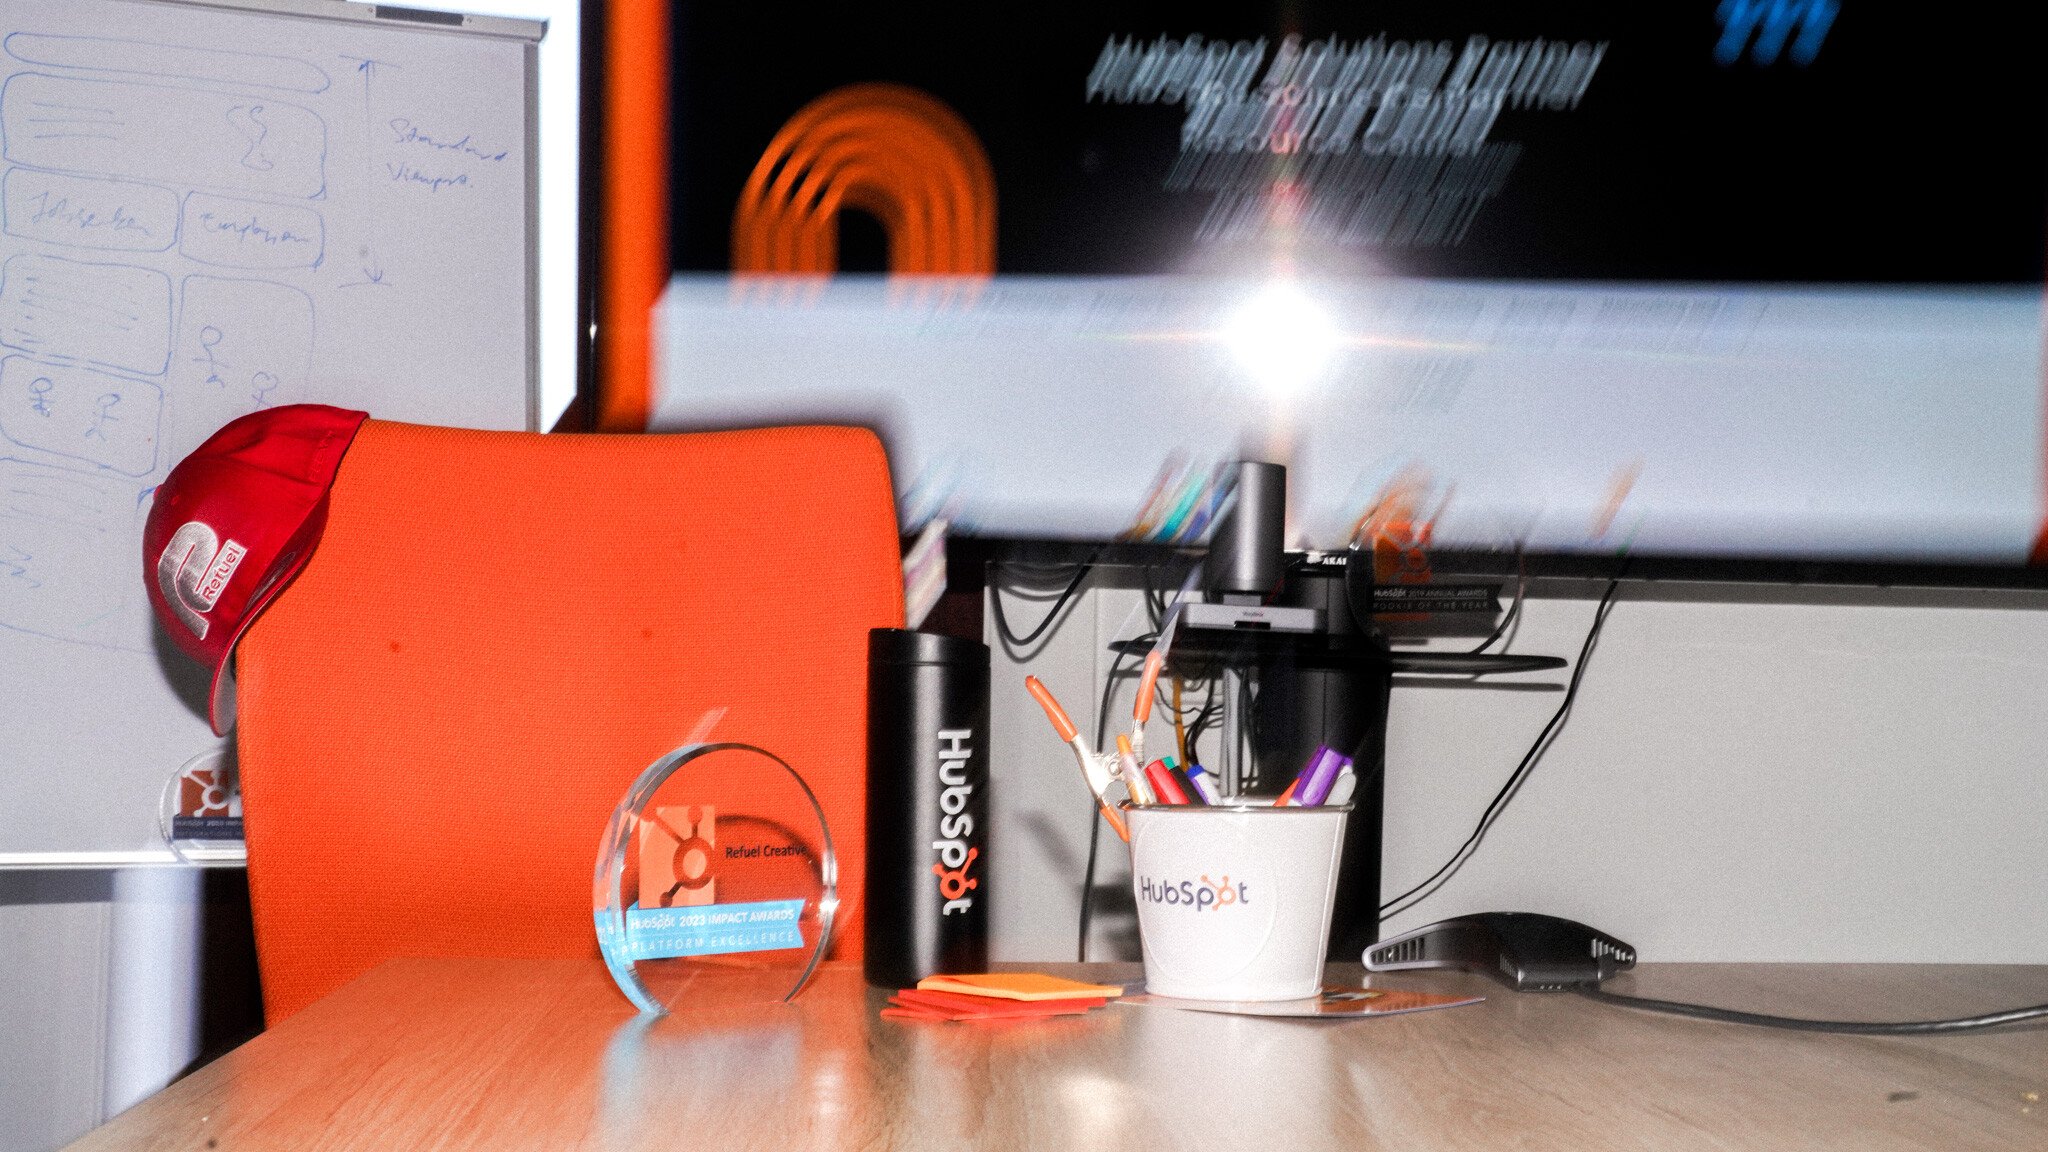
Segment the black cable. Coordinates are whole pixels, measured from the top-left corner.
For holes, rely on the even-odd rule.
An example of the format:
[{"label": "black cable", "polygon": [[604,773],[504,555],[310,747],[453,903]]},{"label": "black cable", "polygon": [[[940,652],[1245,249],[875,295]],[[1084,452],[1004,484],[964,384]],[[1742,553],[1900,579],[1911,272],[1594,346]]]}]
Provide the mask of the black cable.
[{"label": "black cable", "polygon": [[1171,677],[1161,676],[1154,686],[1155,710],[1169,717],[1185,721],[1190,717],[1199,713],[1200,706],[1185,703],[1177,710],[1170,702],[1164,684]]},{"label": "black cable", "polygon": [[1018,638],[1008,624],[1002,602],[1000,585],[991,586],[990,603],[999,634],[1008,647],[1015,649],[1028,647],[1052,626],[1092,569],[1093,560],[1081,564],[1063,591],[1059,594],[1050,610],[1040,622],[1026,637]]},{"label": "black cable", "polygon": [[1077,963],[1087,963],[1087,951],[1092,908],[1092,891],[1099,847],[1098,825],[1100,821],[1095,806],[1091,804],[1089,815],[1090,834],[1086,865],[1081,892],[1077,947]]},{"label": "black cable", "polygon": [[2038,1005],[1965,1018],[1901,1022],[1830,1021],[1778,1016],[1615,993],[1593,985],[1581,985],[1571,989],[1584,997],[1630,1008],[1722,1022],[1812,1032],[1882,1036],[1903,1036],[1973,1032],[2048,1017],[2048,1004]]},{"label": "black cable", "polygon": [[1202,764],[1197,742],[1217,714],[1217,704],[1212,700],[1204,705],[1195,718],[1186,728],[1186,748],[1188,761],[1193,764]]},{"label": "black cable", "polygon": [[1380,913],[1382,920],[1409,910],[1450,879],[1475,850],[1507,803],[1518,790],[1562,726],[1574,703],[1591,653],[1598,639],[1627,566],[1625,562],[1610,580],[1597,608],[1575,664],[1562,702],[1481,816],[1472,833],[1447,862],[1424,880],[1400,895],[1382,903]]},{"label": "black cable", "polygon": [[[1123,661],[1132,653],[1119,653],[1113,663],[1105,683],[1104,691],[1098,710],[1095,738],[1095,748],[1103,748],[1107,739],[1107,730],[1110,704],[1112,700],[1116,678],[1122,674],[1121,668]],[[1147,633],[1135,639],[1132,643],[1141,645],[1157,639],[1157,633]]]},{"label": "black cable", "polygon": [[1166,607],[1164,600],[1156,588],[1152,578],[1153,570],[1151,565],[1142,565],[1140,570],[1145,601],[1152,628],[1157,631],[1162,625]]},{"label": "black cable", "polygon": [[[1240,776],[1235,785],[1240,788],[1261,782],[1257,771],[1256,752],[1258,746],[1256,723],[1256,702],[1252,687],[1252,676],[1246,675],[1238,677],[1238,691],[1240,714],[1244,719],[1237,729],[1238,745],[1225,759],[1236,759],[1240,769]],[[1248,763],[1251,767],[1251,781],[1247,782],[1243,777],[1242,770]]]},{"label": "black cable", "polygon": [[1505,634],[1519,616],[1526,596],[1527,577],[1525,555],[1519,543],[1516,548],[1517,572],[1517,585],[1515,597],[1509,609],[1504,613],[1494,629],[1483,641],[1470,650],[1470,654],[1483,654]]},{"label": "black cable", "polygon": [[[1089,846],[1081,891],[1078,928],[1077,961],[1086,964],[1089,932],[1092,918],[1092,895],[1099,849],[1099,828],[1102,820],[1091,795],[1089,810]],[[1115,684],[1128,653],[1119,652],[1112,664],[1098,708],[1094,747],[1100,750],[1106,739],[1109,711],[1113,697]],[[1154,633],[1138,638],[1139,643],[1157,638]]]}]

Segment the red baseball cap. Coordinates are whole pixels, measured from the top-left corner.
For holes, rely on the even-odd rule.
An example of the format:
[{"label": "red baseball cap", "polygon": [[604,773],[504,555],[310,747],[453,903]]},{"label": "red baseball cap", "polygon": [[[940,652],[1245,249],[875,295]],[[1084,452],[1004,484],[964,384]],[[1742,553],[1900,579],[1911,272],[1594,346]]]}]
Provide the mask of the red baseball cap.
[{"label": "red baseball cap", "polygon": [[143,533],[144,576],[151,604],[173,642],[212,670],[209,719],[215,734],[224,736],[234,723],[235,701],[231,654],[246,628],[308,561],[325,525],[330,488],[342,459],[366,413],[320,405],[299,405],[266,409],[228,422],[174,468],[156,491]]}]

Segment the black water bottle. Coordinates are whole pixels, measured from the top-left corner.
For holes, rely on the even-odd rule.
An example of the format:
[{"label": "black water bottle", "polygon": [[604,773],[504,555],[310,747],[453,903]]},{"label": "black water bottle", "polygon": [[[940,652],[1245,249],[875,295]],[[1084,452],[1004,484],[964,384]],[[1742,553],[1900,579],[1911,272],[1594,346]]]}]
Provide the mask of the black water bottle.
[{"label": "black water bottle", "polygon": [[905,989],[933,973],[984,972],[987,962],[988,737],[990,652],[986,645],[961,638],[896,629],[873,629],[869,634],[865,936],[865,977],[872,984]]}]

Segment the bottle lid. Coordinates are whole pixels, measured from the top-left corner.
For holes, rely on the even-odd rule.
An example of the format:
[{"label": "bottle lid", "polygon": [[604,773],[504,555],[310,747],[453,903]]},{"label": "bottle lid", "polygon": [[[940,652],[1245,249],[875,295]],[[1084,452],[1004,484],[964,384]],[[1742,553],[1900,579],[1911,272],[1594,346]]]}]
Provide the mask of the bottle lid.
[{"label": "bottle lid", "polygon": [[869,660],[871,664],[908,665],[948,665],[971,663],[986,667],[989,662],[990,653],[986,644],[963,638],[904,629],[876,628],[869,631]]}]

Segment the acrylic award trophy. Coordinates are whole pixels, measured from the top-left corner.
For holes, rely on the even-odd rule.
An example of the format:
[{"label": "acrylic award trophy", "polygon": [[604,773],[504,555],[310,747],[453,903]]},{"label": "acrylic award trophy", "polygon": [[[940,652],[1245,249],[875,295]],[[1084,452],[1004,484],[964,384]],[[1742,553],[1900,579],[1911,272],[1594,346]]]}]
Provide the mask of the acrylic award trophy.
[{"label": "acrylic award trophy", "polygon": [[181,863],[237,862],[246,858],[240,797],[233,745],[226,743],[190,758],[167,780],[159,800],[159,830],[172,855]]},{"label": "acrylic award trophy", "polygon": [[594,881],[594,908],[599,949],[623,994],[644,1013],[660,1014],[695,1003],[788,1000],[803,987],[830,945],[838,902],[836,857],[822,811],[808,786],[788,764],[766,750],[743,743],[692,742],[662,757],[643,771],[613,813],[600,847]]}]

